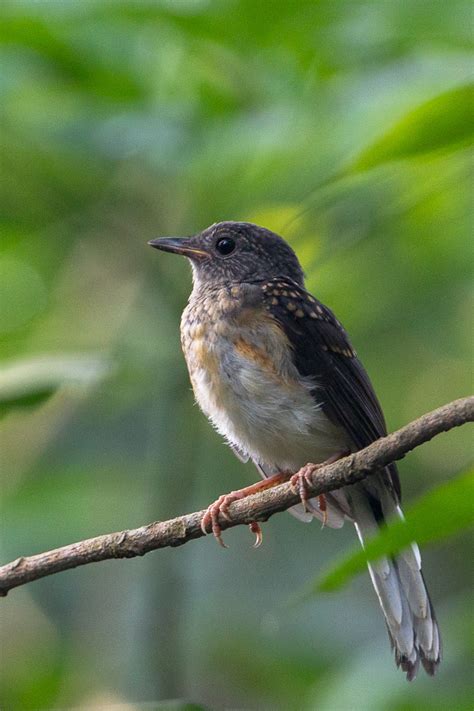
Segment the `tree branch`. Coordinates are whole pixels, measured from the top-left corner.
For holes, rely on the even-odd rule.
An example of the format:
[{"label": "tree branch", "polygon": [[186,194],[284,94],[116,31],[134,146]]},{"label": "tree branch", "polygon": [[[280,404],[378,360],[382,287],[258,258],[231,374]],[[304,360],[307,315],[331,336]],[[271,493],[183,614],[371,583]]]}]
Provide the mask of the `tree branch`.
[{"label": "tree branch", "polygon": [[[162,522],[155,522],[139,528],[99,536],[29,557],[22,557],[0,568],[0,596],[6,596],[10,589],[58,572],[106,559],[135,557],[160,548],[180,546],[193,539],[203,536],[200,523],[205,511],[200,511]],[[355,483],[382,467],[405,456],[410,451],[441,433],[474,420],[474,397],[466,397],[452,402],[421,417],[392,434],[378,440],[362,450],[317,470],[313,476],[309,494],[316,496]],[[221,530],[255,521],[264,521],[277,512],[285,510],[298,503],[300,499],[288,482],[231,504],[229,511],[230,520],[221,519]]]}]

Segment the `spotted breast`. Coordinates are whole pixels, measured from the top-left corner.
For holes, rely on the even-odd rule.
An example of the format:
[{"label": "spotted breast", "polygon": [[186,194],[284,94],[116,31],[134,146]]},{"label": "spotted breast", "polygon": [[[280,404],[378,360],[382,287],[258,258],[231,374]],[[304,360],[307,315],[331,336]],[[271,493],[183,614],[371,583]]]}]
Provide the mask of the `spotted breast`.
[{"label": "spotted breast", "polygon": [[197,402],[216,428],[234,448],[266,467],[296,470],[308,461],[317,462],[323,461],[340,448],[344,436],[340,428],[334,425],[323,412],[314,394],[317,383],[300,375],[291,358],[292,350],[285,333],[265,306],[267,285],[246,283],[217,289],[195,288],[182,318],[181,329],[183,348]]}]

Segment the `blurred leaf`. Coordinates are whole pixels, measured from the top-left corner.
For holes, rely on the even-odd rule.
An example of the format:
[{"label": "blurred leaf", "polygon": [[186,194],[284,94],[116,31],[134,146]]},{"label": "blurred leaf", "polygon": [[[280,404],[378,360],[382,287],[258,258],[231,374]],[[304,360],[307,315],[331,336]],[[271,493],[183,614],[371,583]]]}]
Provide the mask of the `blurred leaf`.
[{"label": "blurred leaf", "polygon": [[153,708],[162,711],[207,711],[207,707],[200,705],[181,700],[170,700],[153,704]]},{"label": "blurred leaf", "polygon": [[386,162],[405,158],[431,151],[442,149],[456,144],[465,145],[472,141],[474,122],[474,85],[467,85],[441,94],[408,113],[384,135],[365,150],[361,154],[350,168],[350,172],[370,169]]},{"label": "blurred leaf", "polygon": [[320,578],[315,587],[316,590],[329,591],[337,589],[346,583],[356,574],[365,569],[367,561],[374,560],[385,555],[392,555],[408,546],[415,540],[420,544],[442,540],[474,525],[474,508],[472,504],[474,496],[474,469],[429,492],[408,511],[405,521],[398,521],[383,529],[381,533],[367,542],[364,549],[360,549],[342,561]]},{"label": "blurred leaf", "polygon": [[144,96],[143,89],[130,73],[119,54],[116,58],[108,56],[108,62],[104,61],[104,52],[100,53],[94,45],[97,34],[104,41],[97,28],[95,32],[81,23],[76,23],[73,37],[67,36],[61,24],[36,17],[6,15],[0,25],[0,45],[26,45],[30,51],[38,53],[38,65],[49,63],[49,71],[56,74],[56,82],[68,82],[78,90],[84,91],[91,95],[95,94],[104,99],[122,103],[142,100]]},{"label": "blurred leaf", "polygon": [[27,323],[46,306],[46,290],[43,280],[34,267],[24,261],[7,257],[0,260],[0,301],[5,307],[2,311],[2,317],[0,325],[0,335],[14,331]]},{"label": "blurred leaf", "polygon": [[4,367],[0,370],[0,415],[15,407],[39,404],[51,396],[57,389],[66,384],[83,389],[91,387],[110,373],[111,363],[107,359],[96,356],[73,355],[63,356],[48,356],[19,361]]}]

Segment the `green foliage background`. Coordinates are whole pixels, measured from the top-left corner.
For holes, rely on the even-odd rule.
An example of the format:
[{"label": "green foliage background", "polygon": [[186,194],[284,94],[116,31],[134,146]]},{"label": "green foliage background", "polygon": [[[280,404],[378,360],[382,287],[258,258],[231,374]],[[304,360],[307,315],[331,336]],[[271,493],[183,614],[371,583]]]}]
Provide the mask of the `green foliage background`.
[{"label": "green foliage background", "polygon": [[[337,312],[373,378],[391,429],[471,390],[472,262],[469,144],[472,127],[472,6],[461,0],[341,0],[252,2],[248,0],[4,0],[1,6],[0,43],[2,109],[0,288],[2,560],[200,508],[219,494],[255,480],[256,471],[239,463],[195,408],[179,346],[178,319],[190,289],[190,271],[184,261],[150,251],[145,242],[154,236],[192,233],[222,218],[255,221],[281,232],[291,241],[304,263],[310,289]],[[471,708],[468,554],[472,540],[465,534],[424,550],[424,567],[444,635],[445,660],[438,677],[407,684],[391,660],[384,624],[366,574],[336,593],[319,593],[303,605],[288,605],[293,596],[353,545],[353,530],[319,530],[281,514],[266,525],[264,547],[254,551],[247,530],[228,532],[225,553],[209,539],[130,561],[103,563],[52,577],[13,592],[1,604],[1,707],[7,709],[86,708],[156,708],[163,699],[187,699],[210,708],[387,711]],[[406,501],[414,499],[466,469],[472,456],[467,427],[420,447],[400,466]]]}]

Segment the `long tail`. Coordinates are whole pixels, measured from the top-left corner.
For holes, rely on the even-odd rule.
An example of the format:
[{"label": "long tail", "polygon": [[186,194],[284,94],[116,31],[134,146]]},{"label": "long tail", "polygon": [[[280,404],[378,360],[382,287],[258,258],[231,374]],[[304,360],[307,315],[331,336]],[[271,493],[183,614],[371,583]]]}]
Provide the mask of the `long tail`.
[{"label": "long tail", "polygon": [[[418,547],[414,542],[410,547],[392,558],[384,558],[368,565],[371,578],[383,611],[397,665],[405,671],[409,682],[415,678],[420,662],[429,675],[434,675],[441,660],[441,643],[438,625],[421,570],[421,560]],[[386,518],[404,516],[381,477],[371,478],[371,490],[363,483],[348,487],[343,490],[350,504],[352,518],[360,541],[364,546],[364,539],[376,533],[381,522]]]}]

